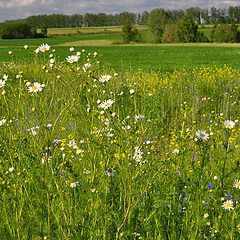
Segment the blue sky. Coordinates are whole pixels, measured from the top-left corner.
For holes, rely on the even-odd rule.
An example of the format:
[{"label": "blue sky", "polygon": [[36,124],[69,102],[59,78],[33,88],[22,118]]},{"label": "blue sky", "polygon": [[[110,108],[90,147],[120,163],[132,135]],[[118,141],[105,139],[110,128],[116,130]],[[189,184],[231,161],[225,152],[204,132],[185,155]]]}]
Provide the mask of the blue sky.
[{"label": "blue sky", "polygon": [[14,19],[25,18],[32,15],[47,14],[57,13],[64,14],[85,14],[86,12],[93,13],[97,13],[101,12],[114,14],[119,13],[125,11],[140,13],[145,10],[150,11],[157,8],[171,9],[185,9],[191,7],[197,6],[203,8],[209,8],[213,6],[217,8],[227,8],[230,6],[240,6],[240,1],[238,0],[170,0],[114,0],[116,1],[110,0],[0,0],[0,22],[7,20]]}]

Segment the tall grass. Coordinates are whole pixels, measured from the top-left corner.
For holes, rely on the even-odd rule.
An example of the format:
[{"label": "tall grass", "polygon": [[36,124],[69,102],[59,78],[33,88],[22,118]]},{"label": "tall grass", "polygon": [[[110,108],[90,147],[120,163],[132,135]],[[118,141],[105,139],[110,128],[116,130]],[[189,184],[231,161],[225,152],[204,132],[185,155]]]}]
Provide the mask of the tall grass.
[{"label": "tall grass", "polygon": [[77,62],[59,61],[56,52],[50,50],[35,55],[31,63],[7,63],[2,65],[0,71],[1,76],[0,117],[0,181],[1,185],[0,218],[1,239],[205,239],[238,239],[240,231],[239,206],[239,132],[239,93],[240,75],[239,71],[231,68],[196,68],[191,71],[182,70],[171,73],[161,73],[140,71],[118,72],[101,67],[96,53],[76,49],[72,52],[66,51],[66,57],[82,52]]}]

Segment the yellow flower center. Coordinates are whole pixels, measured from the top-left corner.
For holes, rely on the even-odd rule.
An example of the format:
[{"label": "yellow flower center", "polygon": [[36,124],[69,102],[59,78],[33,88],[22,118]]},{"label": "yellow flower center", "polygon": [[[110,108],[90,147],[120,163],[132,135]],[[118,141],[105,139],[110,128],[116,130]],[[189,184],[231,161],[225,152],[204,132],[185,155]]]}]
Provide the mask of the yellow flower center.
[{"label": "yellow flower center", "polygon": [[46,51],[48,49],[45,47],[40,48],[43,50],[41,51]]},{"label": "yellow flower center", "polygon": [[231,127],[231,124],[229,123],[225,125],[227,125],[227,127]]},{"label": "yellow flower center", "polygon": [[37,86],[33,86],[32,89],[32,90],[36,90],[37,88]]},{"label": "yellow flower center", "polygon": [[236,187],[240,187],[240,182],[238,182],[237,184],[236,182]]},{"label": "yellow flower center", "polygon": [[4,84],[0,83],[0,87]]},{"label": "yellow flower center", "polygon": [[228,202],[226,205],[226,208],[230,208],[231,206],[230,202],[229,204]]},{"label": "yellow flower center", "polygon": [[107,79],[107,77],[104,77],[103,80],[106,81]]},{"label": "yellow flower center", "polygon": [[68,61],[73,62],[75,60],[72,58]]},{"label": "yellow flower center", "polygon": [[205,137],[205,135],[203,134],[199,135],[202,137]]},{"label": "yellow flower center", "polygon": [[110,105],[110,103],[106,103],[105,105],[106,107]]}]

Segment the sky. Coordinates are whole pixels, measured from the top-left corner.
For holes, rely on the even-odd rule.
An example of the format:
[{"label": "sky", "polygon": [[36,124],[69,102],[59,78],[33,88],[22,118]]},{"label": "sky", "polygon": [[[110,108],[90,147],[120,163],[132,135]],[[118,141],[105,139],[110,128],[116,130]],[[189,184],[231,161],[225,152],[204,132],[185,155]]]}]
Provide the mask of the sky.
[{"label": "sky", "polygon": [[109,14],[113,14],[120,13],[125,11],[137,13],[141,13],[145,10],[149,12],[154,9],[158,8],[171,9],[169,10],[178,9],[185,9],[191,7],[212,8],[210,7],[223,8],[227,8],[230,6],[240,6],[240,0],[171,0],[0,0],[0,22],[4,22],[6,20],[20,19],[28,17],[28,16],[44,14],[65,14],[70,15],[74,14],[97,13],[103,12]]}]

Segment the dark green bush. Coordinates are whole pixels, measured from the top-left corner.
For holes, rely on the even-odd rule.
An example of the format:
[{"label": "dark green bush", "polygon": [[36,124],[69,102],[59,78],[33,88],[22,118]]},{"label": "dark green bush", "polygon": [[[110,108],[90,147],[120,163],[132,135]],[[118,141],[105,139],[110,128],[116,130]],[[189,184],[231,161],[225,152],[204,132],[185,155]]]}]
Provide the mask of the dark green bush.
[{"label": "dark green bush", "polygon": [[237,26],[233,24],[231,25],[223,24],[225,25],[219,25],[215,26],[215,27],[212,32],[212,38],[213,42],[222,43],[233,43],[240,42],[240,34],[237,29]]},{"label": "dark green bush", "polygon": [[23,21],[16,21],[14,22],[8,22],[0,25],[0,37],[4,39],[17,39],[36,38],[43,37],[46,36],[42,33],[37,33],[35,28],[33,28],[27,23]]}]

